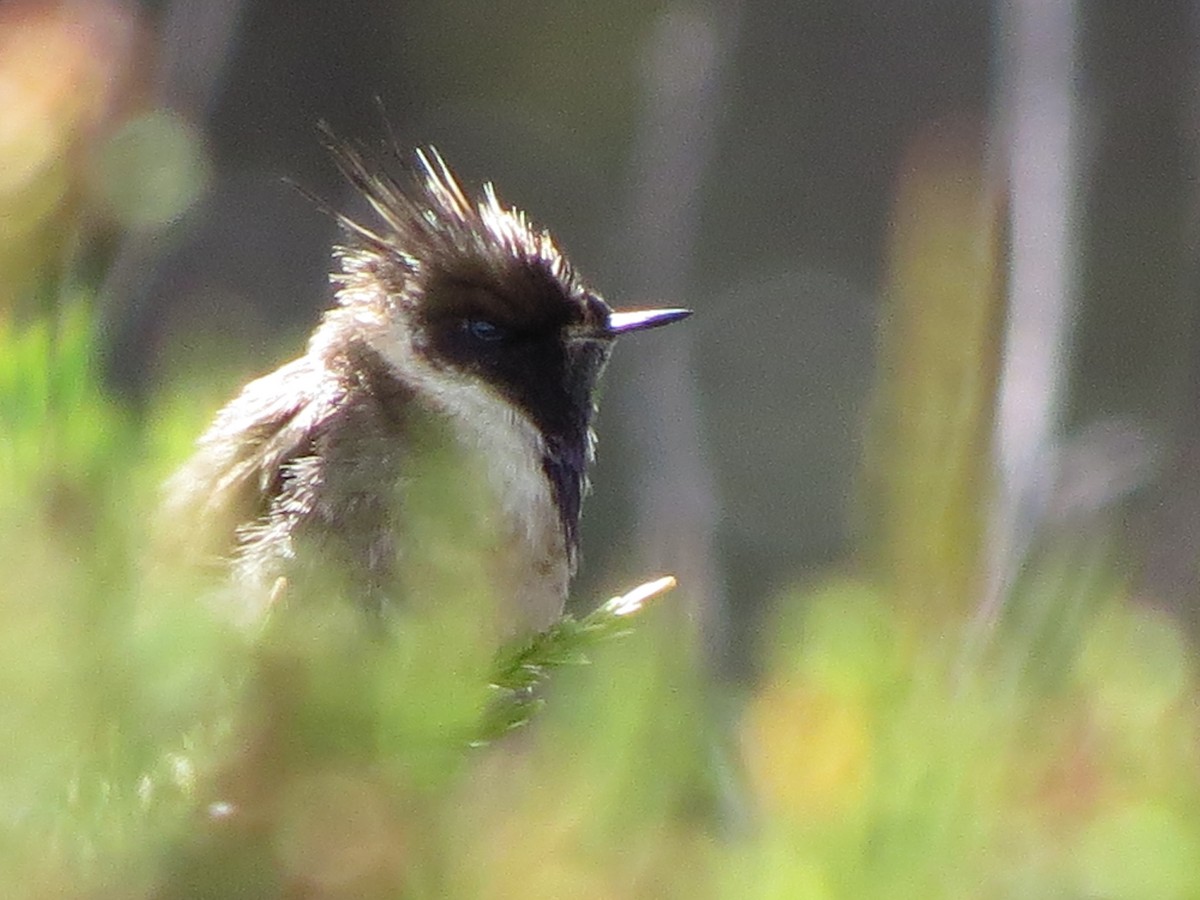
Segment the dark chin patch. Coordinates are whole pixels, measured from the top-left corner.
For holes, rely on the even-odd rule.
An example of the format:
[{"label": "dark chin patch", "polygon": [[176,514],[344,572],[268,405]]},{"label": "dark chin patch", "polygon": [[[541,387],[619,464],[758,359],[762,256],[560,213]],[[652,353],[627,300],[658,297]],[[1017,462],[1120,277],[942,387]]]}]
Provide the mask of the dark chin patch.
[{"label": "dark chin patch", "polygon": [[608,357],[609,344],[598,342],[567,343],[560,338],[540,346],[526,357],[515,354],[494,370],[492,383],[512,402],[526,413],[539,429],[547,448],[542,463],[554,494],[572,567],[577,555],[579,515],[585,491],[591,421],[594,407],[593,393]]},{"label": "dark chin patch", "polygon": [[[419,322],[420,348],[429,361],[485,381],[526,414],[544,434],[571,440],[585,436],[590,418],[593,388],[608,356],[609,341],[569,339],[569,329],[592,323],[592,318],[600,316],[583,299],[567,296],[563,285],[541,269],[519,267],[502,278],[492,272],[495,286],[443,276],[425,287]],[[470,325],[479,320],[495,327],[496,338],[483,341]]]},{"label": "dark chin patch", "polygon": [[563,326],[508,332],[503,340],[483,342],[475,339],[461,321],[447,320],[426,331],[426,351],[436,363],[485,382],[527,416],[539,430],[547,449],[541,465],[552,487],[570,557],[574,560],[578,543],[578,522],[586,481],[589,433],[593,409],[593,391],[607,361],[610,343],[602,340],[568,340]]},{"label": "dark chin patch", "polygon": [[583,441],[567,441],[551,438],[546,441],[546,453],[543,458],[543,469],[551,485],[562,523],[564,538],[572,568],[575,564],[579,543],[579,523],[582,501],[586,488],[587,446],[585,433]]},{"label": "dark chin patch", "polygon": [[[542,266],[511,263],[475,273],[460,267],[429,277],[417,308],[419,349],[431,363],[485,382],[526,415],[539,430],[547,449],[543,465],[560,511],[566,540],[573,557],[577,539],[577,524],[584,485],[594,388],[607,360],[611,342],[603,338],[581,339],[573,333],[590,328],[599,335],[607,319],[607,307],[594,295],[574,290]],[[483,332],[471,325],[479,321],[488,323]]]}]

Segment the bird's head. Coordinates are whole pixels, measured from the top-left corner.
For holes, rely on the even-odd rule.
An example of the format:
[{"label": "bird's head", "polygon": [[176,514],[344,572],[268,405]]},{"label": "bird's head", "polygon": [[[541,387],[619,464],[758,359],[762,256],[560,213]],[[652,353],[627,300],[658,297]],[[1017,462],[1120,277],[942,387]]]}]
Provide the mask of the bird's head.
[{"label": "bird's head", "polygon": [[372,206],[380,225],[372,227],[336,213],[350,240],[335,251],[342,270],[333,277],[339,288],[335,320],[354,323],[386,361],[408,377],[483,384],[527,416],[548,439],[578,440],[585,436],[592,416],[594,391],[617,335],[666,324],[687,317],[689,310],[667,309],[615,312],[580,278],[547,231],[534,227],[523,212],[502,205],[490,183],[477,198],[470,198],[435,149],[416,152],[416,164],[403,181],[371,167],[358,149],[331,139],[331,148],[344,175]]},{"label": "bird's head", "polygon": [[[683,309],[614,311],[580,278],[547,231],[534,227],[522,211],[503,206],[489,183],[477,197],[469,197],[436,150],[417,151],[415,164],[401,180],[371,166],[357,148],[330,138],[330,146],[342,172],[371,205],[379,224],[369,226],[335,212],[349,239],[335,251],[341,270],[335,276],[339,303],[313,337],[314,352],[350,337],[365,341],[400,378],[432,402],[471,425],[485,445],[501,431],[519,427],[533,435],[532,448],[513,452],[540,454],[534,461],[552,484],[569,553],[574,559],[579,511],[591,455],[595,391],[617,335],[663,325],[690,315]],[[497,466],[506,473],[521,467],[516,462]]]}]

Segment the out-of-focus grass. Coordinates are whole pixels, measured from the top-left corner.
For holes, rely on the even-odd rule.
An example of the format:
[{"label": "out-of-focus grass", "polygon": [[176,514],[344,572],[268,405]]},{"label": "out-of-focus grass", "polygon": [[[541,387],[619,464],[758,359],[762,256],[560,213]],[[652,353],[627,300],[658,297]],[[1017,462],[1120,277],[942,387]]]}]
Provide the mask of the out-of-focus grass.
[{"label": "out-of-focus grass", "polygon": [[980,587],[989,490],[991,440],[1004,308],[1000,273],[1001,195],[987,180],[980,160],[978,127],[952,121],[917,138],[904,160],[893,206],[888,279],[882,296],[876,384],[870,425],[863,495],[868,551],[905,614],[935,621],[963,606]]},{"label": "out-of-focus grass", "polygon": [[[203,390],[176,384],[138,417],[110,399],[96,377],[91,288],[60,291],[53,309],[19,317],[0,304],[0,881],[10,897],[985,898],[1023,897],[1186,898],[1200,895],[1200,727],[1195,647],[1173,619],[1132,598],[1103,545],[1038,548],[986,643],[964,655],[963,638],[978,594],[989,492],[988,437],[997,366],[996,206],[983,188],[976,148],[959,140],[914,154],[898,200],[873,435],[864,484],[865,552],[842,572],[780,593],[761,631],[756,681],[740,690],[707,682],[681,639],[668,597],[639,617],[623,641],[597,642],[587,623],[567,624],[496,661],[470,621],[471,567],[460,566],[456,602],[406,613],[392,636],[373,635],[353,609],[304,607],[250,631],[232,623],[208,586],[155,560],[157,483],[184,457],[215,403]],[[194,164],[186,131],[157,118],[113,144],[106,177],[122,178],[121,167],[165,134],[183,168]],[[168,219],[199,182],[184,177],[169,208],[139,203],[137,193],[98,191],[135,226]],[[42,240],[71,193],[54,194],[53,215],[23,204],[24,189],[0,197]],[[0,302],[27,292],[32,278],[8,278],[16,250],[0,255]],[[431,478],[428,504],[444,501]]]},{"label": "out-of-focus grass", "polygon": [[115,861],[144,858],[175,812],[196,763],[184,753],[198,732],[216,720],[201,711],[226,701],[216,660],[226,648],[219,624],[166,590],[143,595],[138,560],[149,534],[145,523],[153,492],[145,474],[141,435],[129,417],[103,396],[92,374],[91,320],[87,305],[76,297],[59,314],[24,327],[0,326],[0,413],[4,434],[0,478],[6,486],[0,506],[0,567],[6,573],[0,592],[0,675],[7,700],[0,715],[6,735],[0,789],[4,863],[14,871],[55,884],[108,869]]},{"label": "out-of-focus grass", "polygon": [[[1108,897],[1190,897],[1200,888],[1192,861],[1200,850],[1200,787],[1194,655],[1174,622],[1134,605],[1111,583],[1082,621],[1073,650],[1054,658],[1027,657],[1022,640],[997,648],[990,658],[965,675],[956,672],[954,643],[935,633],[912,629],[889,609],[890,599],[862,581],[841,578],[798,596],[783,596],[766,655],[776,663],[746,708],[740,731],[751,784],[766,813],[762,836],[745,842],[746,865],[763,886],[773,884],[791,869],[795,879],[770,896],[891,897],[1103,896]],[[1070,590],[1070,573],[1061,573],[1060,591]]]},{"label": "out-of-focus grass", "polygon": [[[206,410],[173,401],[137,421],[104,396],[93,374],[92,322],[82,297],[53,320],[0,330],[0,406],[5,424],[4,483],[11,485],[0,513],[0,559],[6,575],[0,594],[0,675],[7,700],[0,715],[8,741],[0,754],[0,862],[16,895],[209,896],[392,896],[396,890],[439,896],[481,893],[561,896],[577,887],[604,894],[672,880],[657,856],[663,847],[701,839],[702,831],[665,829],[690,799],[706,748],[695,684],[676,654],[660,652],[667,624],[648,612],[646,633],[618,648],[600,640],[621,621],[585,619],[506,656],[501,669],[454,603],[404,616],[392,635],[381,640],[352,608],[296,609],[247,634],[188,575],[154,563],[156,484],[201,426]],[[585,654],[597,664],[565,675],[541,696],[552,707],[536,735],[503,739],[506,724],[526,719],[537,708],[521,690]],[[527,866],[544,884],[528,885]]]},{"label": "out-of-focus grass", "polygon": [[147,565],[156,480],[200,426],[205,411],[176,402],[138,422],[108,401],[91,373],[90,320],[82,298],[54,320],[0,332],[0,405],[5,421],[4,503],[0,517],[0,673],[5,695],[0,773],[0,858],[10,896],[959,897],[1053,896],[1190,897],[1200,889],[1200,736],[1194,651],[1174,620],[1128,600],[1119,573],[1101,557],[1048,553],[1028,578],[993,643],[964,670],[957,642],[966,615],[908,616],[883,578],[867,573],[830,578],[780,595],[757,650],[762,675],[735,707],[730,739],[720,738],[707,689],[675,638],[667,599],[644,615],[624,641],[588,645],[592,665],[554,671],[532,728],[480,746],[489,727],[491,659],[453,637],[453,618],[411,618],[402,640],[369,638],[355,612],[313,609],[250,635],[233,627],[183,576]]}]

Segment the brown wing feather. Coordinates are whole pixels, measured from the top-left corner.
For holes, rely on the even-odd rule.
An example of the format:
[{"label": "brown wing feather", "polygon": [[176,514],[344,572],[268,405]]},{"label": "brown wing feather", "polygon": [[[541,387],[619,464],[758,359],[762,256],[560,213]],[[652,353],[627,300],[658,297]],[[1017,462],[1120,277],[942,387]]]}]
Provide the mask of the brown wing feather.
[{"label": "brown wing feather", "polygon": [[310,448],[314,431],[331,402],[331,385],[307,357],[303,357],[247,385],[238,396],[220,411],[211,427],[200,437],[195,455],[165,484],[164,527],[172,544],[178,546],[187,560],[216,563],[227,561],[236,550],[238,530],[258,522],[267,514],[284,467]]}]

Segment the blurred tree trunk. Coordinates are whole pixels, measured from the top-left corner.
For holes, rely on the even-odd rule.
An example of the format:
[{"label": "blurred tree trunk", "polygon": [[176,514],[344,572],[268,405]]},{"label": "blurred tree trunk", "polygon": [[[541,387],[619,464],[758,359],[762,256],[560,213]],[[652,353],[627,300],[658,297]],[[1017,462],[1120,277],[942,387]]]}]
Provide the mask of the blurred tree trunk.
[{"label": "blurred tree trunk", "polygon": [[[158,70],[154,79],[152,102],[179,115],[204,134],[222,85],[222,78],[234,49],[246,0],[208,0],[200,4],[190,0],[171,0],[160,13],[157,46]],[[148,288],[157,273],[163,254],[163,229],[126,234],[109,267],[102,290],[101,326],[107,334],[107,368],[110,378],[129,393],[137,394],[143,386],[134,384],[122,364],[131,353],[123,344],[141,333],[133,324],[147,317]]]},{"label": "blurred tree trunk", "polygon": [[[626,264],[625,297],[647,305],[688,306],[687,282],[694,258],[703,179],[709,163],[721,107],[720,77],[734,38],[738,10],[732,3],[710,8],[677,3],[668,6],[652,33],[644,57],[644,106],[633,149],[633,190],[623,227],[621,260]],[[654,347],[629,360],[631,389],[616,397],[621,419],[632,434],[634,462],[626,477],[635,503],[637,549],[647,567],[678,575],[692,630],[691,640],[710,660],[724,653],[722,579],[715,552],[717,504],[712,473],[705,459],[690,329],[704,325],[701,318],[653,336]]]},{"label": "blurred tree trunk", "polygon": [[975,623],[986,631],[996,620],[1037,528],[1045,516],[1056,478],[1076,306],[1079,170],[1082,155],[1077,130],[1077,75],[1078,11],[1072,2],[1045,3],[1041,0],[1007,0],[1000,6],[998,51],[1000,62],[995,143],[1004,149],[1009,199],[1008,309],[996,414],[995,447],[998,483],[988,533],[987,578]]}]

